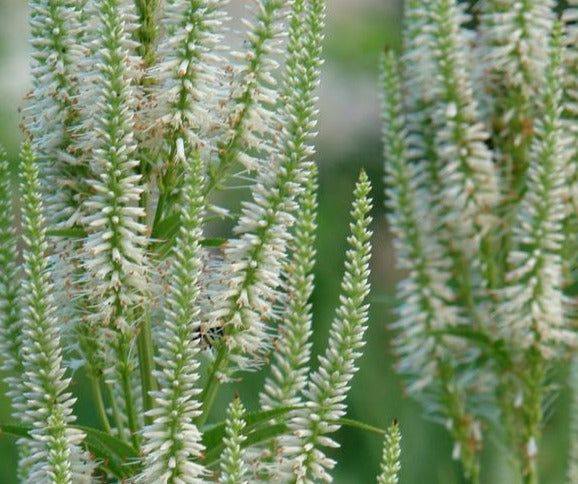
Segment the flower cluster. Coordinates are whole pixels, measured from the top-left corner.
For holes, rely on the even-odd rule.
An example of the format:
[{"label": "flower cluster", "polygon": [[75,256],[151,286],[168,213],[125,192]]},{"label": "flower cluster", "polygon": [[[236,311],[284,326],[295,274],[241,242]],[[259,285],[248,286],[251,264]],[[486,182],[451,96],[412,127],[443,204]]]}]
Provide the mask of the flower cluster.
[{"label": "flower cluster", "polygon": [[453,457],[461,460],[466,476],[478,480],[483,428],[496,424],[504,429],[501,436],[520,462],[521,472],[531,480],[536,476],[536,457],[543,416],[541,406],[548,391],[544,376],[553,362],[576,348],[576,315],[571,309],[576,298],[576,226],[575,222],[576,150],[572,142],[576,123],[572,88],[576,62],[576,43],[565,39],[575,34],[575,11],[571,7],[563,15],[566,25],[555,21],[554,2],[525,2],[481,1],[473,8],[475,16],[455,0],[431,0],[427,2],[408,1],[400,69],[393,53],[385,53],[382,63],[383,108],[387,207],[400,269],[406,271],[397,291],[400,299],[394,346],[399,357],[398,370],[405,376],[409,393],[424,403],[428,415],[444,421],[455,441]]},{"label": "flower cluster", "polygon": [[[20,476],[24,482],[127,482],[196,483],[214,478],[220,482],[248,482],[250,475],[308,482],[319,478],[329,481],[333,463],[320,448],[338,445],[332,438],[346,412],[345,400],[361,354],[368,310],[370,240],[370,183],[363,172],[356,187],[342,293],[325,353],[315,371],[311,367],[313,269],[315,258],[317,168],[313,159],[325,10],[323,0],[254,0],[242,49],[225,44],[231,39],[226,0],[171,0],[126,2],[122,0],[30,0],[33,86],[23,115],[27,141],[20,156],[23,264],[18,265],[18,244],[6,156],[0,152],[0,346],[17,423],[2,428],[19,436]],[[219,388],[243,372],[271,366],[256,412],[246,412],[237,396],[231,401],[225,423],[209,423]],[[75,381],[86,375],[101,428],[79,427],[72,408],[77,398]],[[227,188],[244,188],[248,198],[238,203],[227,196]]]}]

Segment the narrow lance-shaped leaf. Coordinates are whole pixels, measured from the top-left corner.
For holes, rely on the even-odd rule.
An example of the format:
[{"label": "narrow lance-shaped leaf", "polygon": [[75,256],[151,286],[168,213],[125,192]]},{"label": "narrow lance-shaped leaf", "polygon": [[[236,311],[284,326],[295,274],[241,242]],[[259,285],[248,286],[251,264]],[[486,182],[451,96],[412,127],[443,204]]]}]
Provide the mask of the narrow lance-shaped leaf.
[{"label": "narrow lance-shaped leaf", "polygon": [[[135,466],[138,466],[138,453],[130,446],[117,437],[111,435],[103,431],[90,427],[74,425],[73,428],[85,434],[83,445],[88,450],[95,461],[99,461],[99,470],[103,470],[115,477],[119,479],[128,478],[133,476]],[[11,423],[0,423],[0,430],[2,434],[28,440],[29,434],[35,430],[33,424]],[[83,476],[77,476],[80,482],[86,482],[81,480],[81,478],[87,479],[91,476],[87,475]],[[26,481],[28,477],[24,477],[20,480]]]}]

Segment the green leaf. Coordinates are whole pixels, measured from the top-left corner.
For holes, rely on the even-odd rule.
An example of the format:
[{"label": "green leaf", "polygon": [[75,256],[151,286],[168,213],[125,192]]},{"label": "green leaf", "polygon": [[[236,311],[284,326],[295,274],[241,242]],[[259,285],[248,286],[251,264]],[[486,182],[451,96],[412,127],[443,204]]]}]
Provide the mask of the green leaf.
[{"label": "green leaf", "polygon": [[244,419],[246,423],[246,429],[253,428],[270,420],[276,418],[278,418],[292,411],[297,410],[303,407],[296,406],[294,407],[280,407],[269,410],[250,412],[245,415]]},{"label": "green leaf", "polygon": [[493,340],[487,335],[465,325],[459,325],[429,332],[433,335],[450,336],[454,336],[463,338],[478,346],[487,355],[497,362],[502,368],[511,369],[512,365],[511,358],[505,343],[503,339]]},{"label": "green leaf", "polygon": [[[287,425],[283,423],[271,423],[271,420],[277,419],[300,407],[282,407],[264,411],[250,412],[245,415],[246,426],[241,434],[247,437],[243,444],[243,448],[273,439],[284,434],[287,430]],[[223,440],[225,436],[225,422],[221,422],[210,426],[207,426],[203,433],[203,443],[205,446],[205,458],[202,464],[209,466],[215,464],[219,459],[224,448]]]},{"label": "green leaf", "polygon": [[87,237],[87,233],[84,229],[80,228],[68,228],[66,229],[48,229],[46,233],[47,235],[52,237],[71,238],[83,238]]},{"label": "green leaf", "polygon": [[30,438],[29,432],[33,428],[29,426],[24,426],[19,424],[13,423],[15,424],[0,424],[0,437],[5,433],[14,437],[21,437]]},{"label": "green leaf", "polygon": [[[140,460],[137,451],[132,447],[123,441],[100,430],[94,428],[81,426],[74,426],[72,427],[85,433],[86,437],[84,443],[88,449],[99,463],[101,469],[107,471],[115,477],[119,479],[123,479],[134,477],[137,473]],[[17,423],[4,423],[0,425],[0,434],[5,433],[17,437],[30,438],[30,433],[34,428],[29,425],[25,425]]]},{"label": "green leaf", "polygon": [[180,214],[181,213],[177,212],[170,215],[163,219],[157,224],[156,223],[151,236],[152,239],[160,239],[161,241],[165,241],[170,239],[174,236],[177,231],[180,224]]},{"label": "green leaf", "polygon": [[[258,444],[269,441],[284,434],[288,431],[287,423],[270,422],[281,417],[292,411],[302,407],[281,407],[276,409],[247,413],[245,419],[246,425],[242,433],[246,438],[241,447],[246,448]],[[207,426],[203,434],[203,443],[205,446],[205,457],[202,463],[208,467],[217,463],[224,449],[223,440],[225,436],[225,423],[221,422],[217,424]],[[337,419],[337,423],[344,426],[352,427],[382,435],[386,435],[386,430],[358,421],[346,418]]]},{"label": "green leaf", "polygon": [[[180,213],[176,212],[168,216],[155,225],[151,238],[152,239],[151,243],[155,248],[156,251],[163,257],[167,254],[173,245],[173,241],[180,227]],[[219,247],[228,241],[224,238],[205,238],[200,241],[201,246],[206,247]]]},{"label": "green leaf", "polygon": [[206,247],[219,247],[226,243],[228,239],[222,238],[205,238],[200,241],[201,246]]},{"label": "green leaf", "polygon": [[135,475],[140,464],[140,459],[138,453],[133,447],[117,437],[111,435],[101,430],[89,427],[79,426],[73,426],[86,434],[85,442],[89,450],[96,456],[98,460],[102,460],[103,466],[110,470],[115,477],[122,478],[130,477]]},{"label": "green leaf", "polygon": [[269,425],[247,435],[247,439],[244,441],[242,446],[243,448],[269,441],[274,438],[285,434],[288,430],[287,424],[282,423],[278,424]]},{"label": "green leaf", "polygon": [[385,435],[387,432],[387,430],[367,424],[356,420],[345,418],[341,418],[336,421],[339,425],[346,426],[356,428],[374,433],[381,435]]}]

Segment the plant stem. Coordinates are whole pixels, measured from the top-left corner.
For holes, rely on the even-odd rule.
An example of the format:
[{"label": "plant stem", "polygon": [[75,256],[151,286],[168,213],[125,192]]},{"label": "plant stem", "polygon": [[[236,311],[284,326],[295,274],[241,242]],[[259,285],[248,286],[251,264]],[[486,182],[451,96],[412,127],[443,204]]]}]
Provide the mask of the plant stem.
[{"label": "plant stem", "polygon": [[135,0],[135,4],[140,18],[140,26],[136,34],[140,45],[140,53],[144,61],[146,66],[152,65],[156,57],[155,46],[156,48],[157,26],[157,22],[158,0]]},{"label": "plant stem", "polygon": [[[525,459],[524,482],[528,484],[538,484],[539,481],[536,454],[537,454],[540,431],[542,420],[542,412],[543,388],[542,382],[544,375],[544,365],[543,358],[537,349],[532,349],[529,356],[528,360],[529,371],[527,387],[527,404],[524,406],[526,414],[527,424],[527,432],[526,445],[523,450]],[[533,448],[528,444],[533,441]]]},{"label": "plant stem", "polygon": [[118,430],[119,436],[122,440],[128,443],[126,438],[125,429],[120,410],[118,407],[115,396],[115,393],[111,383],[106,383],[106,386],[116,426]]},{"label": "plant stem", "polygon": [[170,194],[173,190],[175,183],[176,172],[175,168],[174,159],[176,151],[175,143],[171,143],[171,147],[168,156],[168,160],[173,160],[168,166],[160,178],[159,183],[160,192],[156,207],[155,214],[151,230],[152,234],[156,234],[156,232],[164,214],[165,204],[168,201]]},{"label": "plant stem", "polygon": [[227,352],[225,344],[221,344],[219,347],[218,352],[207,381],[201,395],[201,399],[203,411],[196,421],[197,427],[201,428],[206,422],[215,399],[219,386],[219,382],[217,378],[217,375],[222,368],[226,363],[227,359],[226,356]]},{"label": "plant stem", "polygon": [[154,403],[150,392],[157,389],[156,381],[153,374],[154,368],[153,346],[151,330],[151,324],[148,310],[141,322],[138,338],[138,349],[140,376],[145,420],[147,424],[152,423],[151,417],[147,416],[147,411],[152,409]]},{"label": "plant stem", "polygon": [[447,416],[451,419],[452,425],[450,431],[455,441],[460,447],[459,458],[463,468],[464,476],[473,484],[479,484],[480,467],[479,463],[480,443],[473,438],[471,425],[472,421],[472,416],[468,414],[461,396],[456,392],[454,383],[455,379],[455,371],[447,361],[441,359],[437,362],[439,369],[439,377],[442,400],[447,411]]},{"label": "plant stem", "polygon": [[95,377],[91,375],[90,381],[93,393],[93,397],[95,401],[97,412],[103,426],[103,428],[107,434],[112,434],[112,430],[107,416],[105,408],[99,380]]},{"label": "plant stem", "polygon": [[131,379],[132,373],[130,358],[130,335],[124,332],[119,332],[118,337],[116,350],[118,361],[118,365],[117,370],[125,402],[125,408],[131,440],[137,450],[139,447],[139,431]]}]

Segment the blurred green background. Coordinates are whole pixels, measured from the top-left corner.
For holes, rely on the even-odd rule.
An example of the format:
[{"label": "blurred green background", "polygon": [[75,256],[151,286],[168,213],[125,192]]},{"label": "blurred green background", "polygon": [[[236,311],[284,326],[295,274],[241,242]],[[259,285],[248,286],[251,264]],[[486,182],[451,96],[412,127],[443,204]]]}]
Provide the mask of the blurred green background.
[{"label": "blurred green background", "polygon": [[[320,167],[318,258],[314,299],[315,311],[315,353],[323,351],[334,310],[341,276],[352,188],[360,168],[364,167],[372,177],[374,189],[374,242],[372,268],[371,323],[366,337],[367,343],[348,402],[350,417],[380,427],[387,427],[394,417],[400,421],[402,436],[402,462],[401,483],[462,483],[458,466],[450,457],[452,444],[443,428],[423,419],[418,405],[403,396],[402,386],[392,370],[393,360],[389,345],[391,335],[387,328],[392,318],[391,303],[398,274],[395,268],[383,206],[382,167],[376,61],[379,52],[385,45],[398,49],[400,41],[402,0],[329,0],[325,49],[327,60],[323,67],[317,157]],[[0,140],[14,160],[20,139],[18,128],[21,100],[29,84],[26,9],[23,0],[0,0]],[[339,462],[334,473],[336,483],[373,483],[378,472],[382,442],[380,437],[360,430],[347,428],[340,431],[336,438],[342,445],[332,455]],[[556,412],[546,425],[540,461],[544,484],[564,483],[568,435],[567,391],[562,387],[556,403]],[[482,479],[484,483],[505,483],[516,482],[508,475],[505,453],[492,442],[486,442]],[[16,457],[14,441],[9,437],[0,435],[0,484],[15,484]],[[262,380],[263,376],[248,376],[245,381],[221,392],[220,412],[236,388],[248,408],[255,408],[256,387]],[[81,398],[76,410],[81,424],[97,425],[88,390],[79,378],[75,378],[75,391]],[[10,412],[4,393],[6,389],[0,385],[0,422],[8,420]],[[236,15],[244,10],[239,7],[244,0],[231,0]],[[565,382],[565,368],[558,371]]]}]

